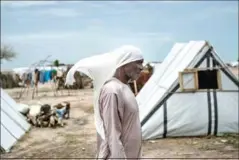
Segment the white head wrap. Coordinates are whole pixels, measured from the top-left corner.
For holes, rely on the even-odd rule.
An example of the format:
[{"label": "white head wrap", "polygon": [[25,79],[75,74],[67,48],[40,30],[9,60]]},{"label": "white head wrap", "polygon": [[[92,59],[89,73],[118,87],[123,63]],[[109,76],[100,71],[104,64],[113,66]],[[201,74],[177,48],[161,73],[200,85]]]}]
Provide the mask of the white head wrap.
[{"label": "white head wrap", "polygon": [[111,52],[86,58],[79,61],[70,69],[66,77],[66,85],[72,85],[75,81],[74,77],[74,73],[77,71],[81,72],[92,78],[94,86],[94,107],[95,123],[96,129],[99,134],[102,138],[103,139],[105,139],[105,134],[102,120],[100,114],[98,101],[99,97],[100,91],[105,82],[111,78],[112,78],[115,73],[116,69],[124,65],[134,61],[143,60],[140,49],[130,45],[125,45]]}]

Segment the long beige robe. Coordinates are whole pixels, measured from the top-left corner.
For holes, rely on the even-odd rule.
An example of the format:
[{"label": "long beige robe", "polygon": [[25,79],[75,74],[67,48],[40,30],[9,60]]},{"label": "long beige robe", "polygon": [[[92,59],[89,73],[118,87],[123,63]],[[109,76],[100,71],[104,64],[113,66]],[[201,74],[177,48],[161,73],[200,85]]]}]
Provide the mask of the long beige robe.
[{"label": "long beige robe", "polygon": [[141,157],[141,144],[142,140],[141,131],[141,125],[140,123],[138,106],[134,95],[128,86],[123,83],[115,78],[110,79],[102,88],[99,100],[100,111],[102,120],[103,120],[106,137],[104,141],[98,134],[97,139],[98,142],[97,147],[98,151],[97,152],[97,158],[111,159],[112,158],[121,158],[125,159],[129,158],[138,159]]}]

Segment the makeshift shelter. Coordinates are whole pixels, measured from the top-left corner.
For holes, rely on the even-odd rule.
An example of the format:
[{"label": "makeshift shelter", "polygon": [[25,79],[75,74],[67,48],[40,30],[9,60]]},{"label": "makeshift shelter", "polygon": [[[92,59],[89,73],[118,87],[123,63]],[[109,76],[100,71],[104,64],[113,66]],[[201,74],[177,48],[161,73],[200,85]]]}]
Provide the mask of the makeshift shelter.
[{"label": "makeshift shelter", "polygon": [[140,118],[142,127],[142,133],[143,139],[152,139],[170,137],[192,136],[215,135],[220,135],[220,133],[238,133],[238,92],[239,82],[219,57],[211,44],[205,41],[191,41],[188,43],[176,43],[168,55],[160,66],[140,91],[136,98],[139,105]]},{"label": "makeshift shelter", "polygon": [[16,102],[1,88],[1,150],[6,151],[4,152],[9,152],[11,148],[30,128],[30,125],[26,120],[23,115],[22,115],[18,112],[17,107],[18,107]]}]

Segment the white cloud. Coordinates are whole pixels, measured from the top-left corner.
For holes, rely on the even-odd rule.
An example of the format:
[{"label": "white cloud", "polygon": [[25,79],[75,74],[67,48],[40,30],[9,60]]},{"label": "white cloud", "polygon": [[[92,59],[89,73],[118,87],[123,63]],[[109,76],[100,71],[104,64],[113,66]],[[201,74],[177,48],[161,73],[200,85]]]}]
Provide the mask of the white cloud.
[{"label": "white cloud", "polygon": [[96,3],[91,3],[90,6],[94,8],[101,8],[106,6],[104,4]]},{"label": "white cloud", "polygon": [[83,1],[1,1],[1,6],[8,6],[16,8],[28,7],[39,6],[47,6],[54,5],[62,3],[69,4],[74,3],[72,4],[76,3],[80,3]]},{"label": "white cloud", "polygon": [[119,5],[123,5],[131,2],[127,1],[110,1],[107,3],[112,4]]},{"label": "white cloud", "polygon": [[79,11],[73,9],[67,8],[49,8],[51,9],[47,9],[36,11],[34,11],[33,14],[46,16],[48,15],[60,17],[76,17],[82,15]]},{"label": "white cloud", "polygon": [[121,5],[136,4],[155,4],[166,3],[175,4],[190,3],[193,1],[189,1],[185,0],[187,1],[111,1],[107,2],[110,4],[117,5]]},{"label": "white cloud", "polygon": [[[20,18],[18,19],[26,19],[30,16],[45,16],[62,17],[75,17],[82,16],[82,12],[79,11],[81,10],[77,10],[73,8],[68,7],[64,7],[50,6],[52,7],[42,8],[43,9],[26,10],[23,9],[19,11],[20,10],[14,10],[9,12],[15,16]],[[34,17],[37,18],[39,17]]]},{"label": "white cloud", "polygon": [[114,32],[112,33],[113,30],[109,30],[105,31],[101,28],[101,32],[100,30],[95,30],[95,28],[90,26],[86,29],[82,31],[60,32],[62,31],[50,32],[32,33],[21,35],[15,35],[3,36],[2,38],[8,41],[20,41],[45,40],[51,40],[58,39],[58,40],[62,39],[71,38],[82,37],[86,38],[86,37],[94,39],[98,36],[100,35],[105,37],[124,39],[132,37],[133,38],[151,39],[155,38],[165,40],[165,41],[172,40],[172,36],[168,33],[152,32],[139,32],[133,33],[126,31],[114,29]]},{"label": "white cloud", "polygon": [[[139,13],[141,11],[139,10],[133,10],[125,8],[123,8],[119,9],[117,4],[123,4],[128,2],[120,2],[122,1],[117,2],[103,2],[81,1],[20,1],[22,2],[14,1],[5,1],[1,3],[3,7],[5,6],[14,8],[20,8],[20,10],[7,10],[6,13],[12,13],[17,15],[22,14],[33,15],[37,16],[41,15],[44,16],[51,15],[49,16],[66,17],[76,17],[82,15],[83,12],[99,12],[100,14],[113,16],[125,14]],[[77,9],[74,9],[74,6],[65,6],[65,4],[73,4],[76,3],[80,3],[80,4]],[[33,7],[36,6],[41,6],[42,8],[43,9],[28,10],[28,9]],[[21,16],[21,19],[27,17],[25,16]],[[116,3],[115,5],[108,5],[111,3],[113,4]]]},{"label": "white cloud", "polygon": [[4,1],[2,2],[1,0],[1,5],[5,6],[16,7],[23,7],[38,6],[43,6],[50,5],[54,5],[58,3],[57,1]]},{"label": "white cloud", "polygon": [[193,1],[189,1],[185,0],[187,1],[160,1],[158,2],[164,3],[177,4],[187,3],[191,3]]},{"label": "white cloud", "polygon": [[21,35],[16,35],[4,36],[3,39],[5,39],[7,41],[16,42],[20,41],[24,41],[43,40],[62,39],[68,38],[74,36],[78,35],[81,32],[65,32],[67,33],[61,32],[44,32],[40,33],[33,33]]},{"label": "white cloud", "polygon": [[[103,53],[125,44],[131,44],[140,47],[144,52],[148,51],[153,53],[156,48],[158,50],[163,44],[173,41],[173,37],[164,33],[158,33],[160,32],[152,33],[143,32],[145,33],[134,33],[127,31],[123,31],[119,29],[112,33],[113,30],[93,30],[92,28],[88,28],[88,29],[80,31],[64,32],[59,31],[51,32],[45,32],[28,34],[16,35],[11,35],[2,37],[3,41],[7,43],[12,45],[15,50],[19,52],[18,63],[21,63],[23,65],[27,65],[40,58],[52,54],[56,58],[65,62],[66,63],[73,63],[81,58],[90,56],[96,54]],[[26,61],[24,60],[32,53],[39,54]]]}]

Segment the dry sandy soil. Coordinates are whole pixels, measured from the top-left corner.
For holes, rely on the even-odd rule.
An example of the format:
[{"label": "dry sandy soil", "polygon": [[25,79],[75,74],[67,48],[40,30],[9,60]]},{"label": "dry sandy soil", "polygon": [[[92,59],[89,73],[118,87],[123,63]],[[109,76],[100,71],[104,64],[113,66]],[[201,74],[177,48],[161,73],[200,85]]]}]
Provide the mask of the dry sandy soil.
[{"label": "dry sandy soil", "polygon": [[[57,96],[54,96],[52,91],[49,91],[49,88],[45,87],[41,87],[39,91],[39,96],[32,100],[29,93],[28,97],[25,93],[20,100],[16,98],[20,89],[12,89],[6,91],[18,102],[28,104],[32,104],[38,102],[49,103],[60,102],[64,100],[70,101],[72,105],[70,120],[65,120],[66,125],[63,128],[59,127],[54,129],[50,128],[32,128],[12,149],[11,153],[6,153],[1,155],[1,159],[8,158],[28,158],[64,159],[75,159],[80,158],[91,159],[95,157],[96,149],[96,133],[94,125],[92,100],[93,100],[91,89],[87,89],[75,91],[71,91],[69,96],[66,90]],[[233,136],[194,138],[169,138],[143,142],[143,157],[148,159],[157,158],[165,159],[174,158],[180,159],[191,158],[226,159],[235,159],[239,157],[238,146],[238,135]]]}]

